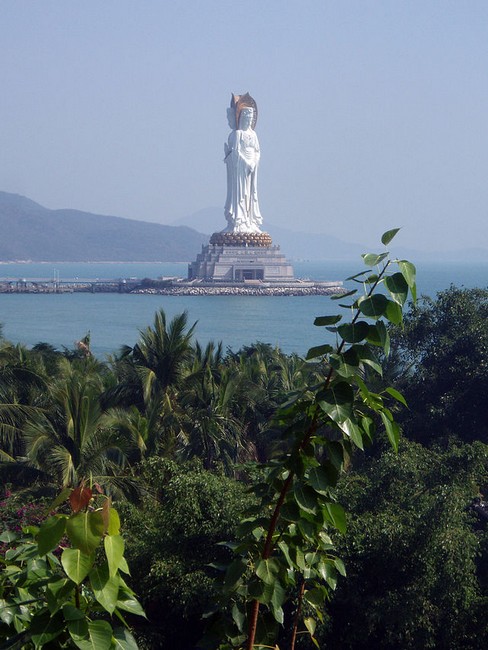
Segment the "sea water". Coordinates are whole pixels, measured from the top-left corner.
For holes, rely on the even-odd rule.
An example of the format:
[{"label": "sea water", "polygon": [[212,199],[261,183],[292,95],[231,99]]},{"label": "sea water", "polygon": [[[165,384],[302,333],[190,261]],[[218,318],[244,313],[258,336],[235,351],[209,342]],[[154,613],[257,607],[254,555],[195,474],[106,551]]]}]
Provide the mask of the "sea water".
[{"label": "sea water", "polygon": [[[124,344],[132,346],[138,341],[139,331],[152,323],[157,310],[164,309],[168,319],[187,310],[189,324],[196,322],[195,337],[203,346],[212,339],[235,351],[258,340],[278,346],[285,352],[305,355],[309,347],[330,341],[334,335],[312,324],[316,316],[335,314],[341,311],[337,303],[326,296],[170,296],[97,293],[63,293],[59,294],[0,294],[0,321],[5,339],[31,346],[39,342],[47,342],[58,348],[72,348],[78,340],[90,331],[92,351],[99,357],[115,352]],[[37,279],[112,279],[127,278],[186,277],[187,265],[163,263],[9,263],[0,265],[0,280]],[[426,263],[418,266],[418,293],[432,296],[453,284],[467,288],[488,286],[488,263]],[[342,280],[363,269],[361,262],[294,262],[295,277],[334,281]]]}]

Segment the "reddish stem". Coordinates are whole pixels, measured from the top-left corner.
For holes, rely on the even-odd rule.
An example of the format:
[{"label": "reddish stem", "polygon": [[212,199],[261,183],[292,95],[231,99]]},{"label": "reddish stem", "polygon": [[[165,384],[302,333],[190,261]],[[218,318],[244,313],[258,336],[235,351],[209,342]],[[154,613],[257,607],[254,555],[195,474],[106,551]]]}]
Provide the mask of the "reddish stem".
[{"label": "reddish stem", "polygon": [[[272,540],[278,521],[281,508],[283,504],[294,477],[294,472],[290,470],[290,473],[283,485],[270,522],[264,548],[260,558],[264,559],[268,559],[273,549]],[[259,603],[256,599],[252,605],[248,630],[247,650],[253,650],[259,613]],[[317,427],[317,416],[315,415],[313,420],[302,441],[298,449],[301,450],[307,445]],[[367,297],[371,296],[378,285],[390,262],[388,261],[380,273],[377,279],[368,292]],[[330,368],[323,385],[326,390],[329,386],[334,370]],[[298,624],[298,618],[297,616],[294,628],[294,635],[292,638],[291,650],[294,648],[296,636],[296,628]],[[360,312],[358,308],[351,322],[355,324],[360,315]],[[346,342],[342,340],[337,351],[340,354]],[[301,600],[300,598],[298,614],[301,606]],[[303,596],[304,583],[302,583],[302,594]]]},{"label": "reddish stem", "polygon": [[296,639],[297,637],[298,627],[301,611],[303,601],[303,597],[305,589],[305,580],[302,580],[299,592],[297,608],[295,614],[293,627],[292,634],[290,642],[290,650],[295,650]]}]

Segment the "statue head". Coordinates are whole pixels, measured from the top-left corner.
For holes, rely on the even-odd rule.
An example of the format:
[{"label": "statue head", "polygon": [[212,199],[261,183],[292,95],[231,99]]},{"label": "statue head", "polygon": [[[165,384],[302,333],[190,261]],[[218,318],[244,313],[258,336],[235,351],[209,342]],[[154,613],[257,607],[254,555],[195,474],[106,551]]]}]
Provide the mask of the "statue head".
[{"label": "statue head", "polygon": [[250,123],[250,128],[254,129],[257,121],[257,116],[258,114],[256,101],[247,93],[243,95],[238,95],[232,94],[230,108],[235,111],[235,125],[230,128],[242,128],[240,125],[240,114],[245,108],[249,108],[253,110],[251,125]]},{"label": "statue head", "polygon": [[239,130],[247,130],[252,127],[254,115],[254,111],[252,107],[243,107],[240,112],[239,119]]}]

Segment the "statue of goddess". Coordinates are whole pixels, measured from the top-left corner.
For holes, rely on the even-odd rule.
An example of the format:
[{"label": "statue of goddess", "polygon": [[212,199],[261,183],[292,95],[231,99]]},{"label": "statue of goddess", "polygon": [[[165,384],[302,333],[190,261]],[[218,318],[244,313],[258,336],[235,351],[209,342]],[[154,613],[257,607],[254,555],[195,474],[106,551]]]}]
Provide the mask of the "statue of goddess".
[{"label": "statue of goddess", "polygon": [[260,156],[260,151],[258,139],[254,129],[257,118],[257,108],[254,100],[247,94],[240,96],[232,96],[231,106],[227,111],[229,126],[233,129],[229,135],[228,140],[224,145],[225,159],[227,170],[227,195],[224,212],[229,226],[222,232],[261,233],[260,227],[262,220],[259,208],[257,192],[257,173]]}]

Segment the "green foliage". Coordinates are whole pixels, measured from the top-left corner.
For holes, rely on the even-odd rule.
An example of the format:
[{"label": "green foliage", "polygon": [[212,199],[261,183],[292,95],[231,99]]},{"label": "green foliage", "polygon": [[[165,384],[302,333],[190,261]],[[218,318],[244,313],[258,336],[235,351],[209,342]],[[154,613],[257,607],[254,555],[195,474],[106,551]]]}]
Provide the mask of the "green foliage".
[{"label": "green foliage", "polygon": [[404,330],[394,332],[396,371],[400,378],[400,385],[412,409],[404,414],[402,418],[409,437],[427,444],[448,440],[451,436],[466,441],[481,440],[488,443],[488,421],[486,417],[486,396],[488,389],[488,289],[461,289],[452,287],[439,293],[436,300],[425,298],[419,305],[412,307],[406,317]]},{"label": "green foliage", "polygon": [[[161,310],[133,347],[126,347],[108,366],[79,351],[63,354],[42,343],[31,350],[0,340],[0,467],[2,479],[15,487],[0,503],[0,527],[11,531],[0,545],[0,553],[7,551],[0,580],[5,605],[0,611],[0,634],[12,634],[8,647],[136,647],[130,632],[122,627],[111,630],[111,621],[141,613],[141,607],[125,583],[126,555],[150,618],[133,632],[142,647],[194,647],[202,630],[201,615],[210,617],[208,648],[240,648],[260,643],[287,649],[323,644],[331,648],[477,648],[488,644],[484,615],[488,602],[488,565],[486,447],[480,443],[449,447],[447,440],[486,441],[487,290],[450,289],[402,314],[410,295],[415,300],[415,267],[404,259],[391,262],[385,251],[363,255],[367,269],[348,279],[357,288],[331,298],[350,315],[317,316],[314,324],[336,335],[336,344],[325,343],[309,350],[306,361],[260,342],[223,355],[221,345],[198,346],[184,313],[169,322]],[[64,492],[58,506],[70,495],[70,507],[40,523],[38,499],[55,486],[74,485],[87,476],[98,477],[113,492],[139,479],[139,503],[121,505],[128,533],[121,535],[118,513],[111,507],[100,508],[81,490]],[[430,444],[429,449],[401,442],[399,421],[408,437]],[[397,233],[396,228],[382,236],[385,247]]]},{"label": "green foliage", "polygon": [[[226,638],[222,648],[271,646],[286,639],[287,647],[295,648],[297,634],[309,634],[312,642],[316,643],[314,632],[317,622],[323,621],[325,605],[345,568],[335,549],[333,538],[335,532],[345,533],[346,516],[335,495],[337,481],[355,448],[363,449],[370,441],[375,429],[383,426],[394,449],[398,448],[399,428],[388,405],[391,400],[404,401],[399,392],[383,389],[379,394],[368,389],[367,380],[371,370],[381,376],[382,368],[373,348],[378,345],[387,355],[389,340],[384,321],[396,324],[402,321],[402,307],[409,291],[415,293],[415,269],[409,262],[399,261],[399,272],[391,273],[389,253],[363,255],[366,265],[379,267],[373,276],[368,270],[349,279],[365,288],[364,295],[348,292],[351,302],[342,306],[353,310],[352,322],[339,324],[342,316],[316,318],[315,323],[337,333],[338,347],[319,346],[309,351],[307,358],[319,360],[322,380],[291,398],[288,405],[279,410],[275,421],[290,444],[285,453],[267,464],[263,481],[253,488],[260,503],[251,509],[237,530],[237,542],[231,546],[235,555],[224,581],[223,598],[231,615],[227,620],[216,615],[215,625],[208,638],[209,648],[220,638]],[[383,234],[382,243],[389,243],[398,230]],[[303,609],[307,612],[306,621],[301,622]]]},{"label": "green foliage", "polygon": [[143,605],[148,617],[147,625],[138,625],[138,636],[145,647],[192,648],[203,632],[201,618],[213,606],[217,597],[217,579],[220,574],[219,567],[229,560],[230,552],[221,544],[235,530],[243,510],[249,506],[250,499],[243,484],[219,474],[205,470],[199,461],[179,463],[158,457],[151,457],[141,463],[138,469],[148,492],[140,505],[123,504],[122,509],[126,532],[126,552],[134,583],[138,585]]},{"label": "green foliage", "polygon": [[21,534],[6,530],[0,537],[4,547],[0,561],[2,568],[0,575],[0,638],[5,648],[31,648],[54,647],[100,650],[122,649],[131,650],[138,647],[128,628],[113,628],[110,622],[100,619],[104,614],[115,615],[125,625],[124,612],[144,616],[144,612],[122,575],[129,573],[124,554],[124,543],[117,524],[118,516],[107,497],[97,497],[104,502],[99,508],[96,504],[91,489],[83,485],[64,494],[64,502],[69,498],[72,512],[53,514],[38,527],[32,526],[25,528]]},{"label": "green foliage", "polygon": [[485,570],[488,560],[486,519],[477,516],[472,506],[478,496],[488,485],[488,447],[481,443],[450,448],[446,451],[431,450],[404,440],[397,455],[388,451],[377,458],[362,459],[357,468],[342,477],[338,487],[339,500],[348,506],[348,535],[339,539],[338,546],[348,568],[348,579],[341,582],[328,608],[331,624],[327,633],[321,632],[324,647],[343,650],[436,648],[454,650],[474,650],[486,646],[488,639],[486,608],[488,601],[488,583]]}]

